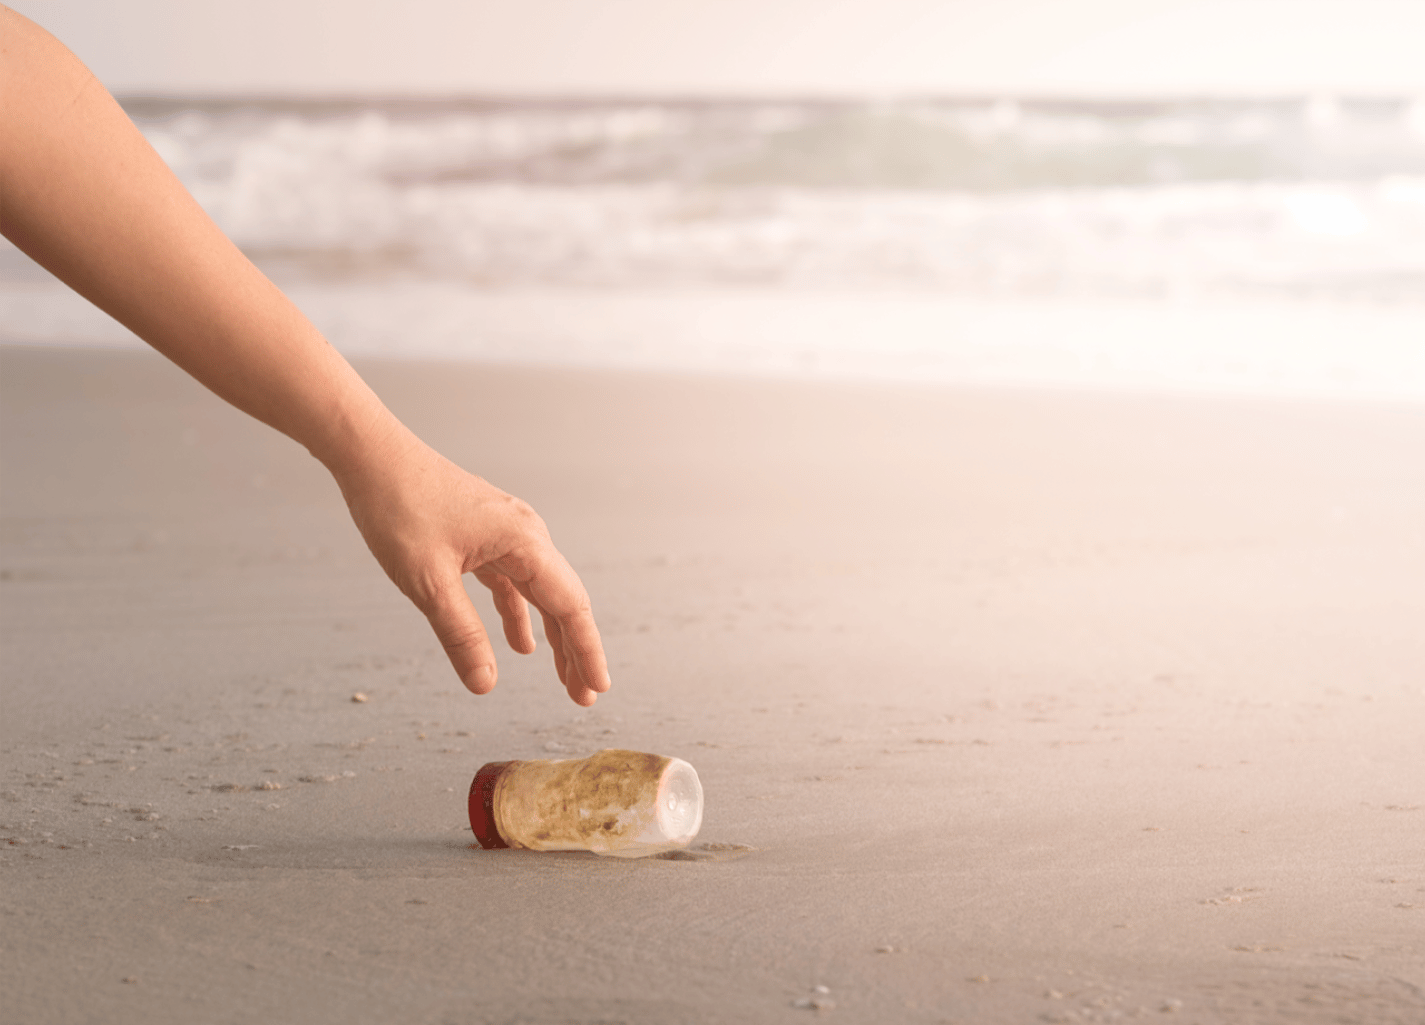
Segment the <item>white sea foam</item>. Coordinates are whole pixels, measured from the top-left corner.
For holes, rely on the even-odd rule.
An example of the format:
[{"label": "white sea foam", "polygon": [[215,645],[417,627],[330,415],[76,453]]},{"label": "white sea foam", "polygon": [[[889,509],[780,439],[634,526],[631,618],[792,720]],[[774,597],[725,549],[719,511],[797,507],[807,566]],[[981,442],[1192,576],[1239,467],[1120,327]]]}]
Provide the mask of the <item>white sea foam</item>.
[{"label": "white sea foam", "polygon": [[[1425,136],[1418,131],[1420,100],[1354,102],[1319,96],[1298,102],[1125,105],[1021,102],[865,104],[542,103],[129,103],[145,134],[222,227],[292,293],[334,342],[348,352],[753,372],[1425,395]],[[0,320],[10,341],[74,340],[124,345],[124,333],[48,286],[12,254],[0,253]]]},{"label": "white sea foam", "polygon": [[724,283],[863,288],[906,287],[995,296],[1303,295],[1411,301],[1425,293],[1425,143],[1412,132],[1414,106],[1403,104],[1349,121],[1336,100],[1331,125],[1322,125],[1318,97],[1300,108],[1174,108],[1134,117],[1092,107],[1009,116],[1004,105],[934,109],[643,106],[496,108],[484,110],[181,113],[144,119],[148,136],[228,234],[260,259],[323,273],[407,273],[489,284],[626,285]]}]

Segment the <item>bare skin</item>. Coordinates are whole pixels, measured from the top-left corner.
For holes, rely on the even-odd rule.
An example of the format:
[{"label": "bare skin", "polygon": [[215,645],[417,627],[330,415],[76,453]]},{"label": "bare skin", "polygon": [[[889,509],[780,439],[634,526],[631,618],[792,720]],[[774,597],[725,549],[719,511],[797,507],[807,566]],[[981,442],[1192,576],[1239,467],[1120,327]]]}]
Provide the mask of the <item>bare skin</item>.
[{"label": "bare skin", "polygon": [[497,680],[495,652],[460,578],[470,572],[492,592],[510,647],[526,655],[536,649],[528,605],[539,609],[560,679],[576,704],[590,706],[611,683],[586,589],[553,544],[543,521],[529,506],[443,458],[402,425],[296,307],[216,227],[99,82],[67,48],[33,23],[0,4],[0,234],[228,402],[303,444],[332,473],[369,548],[395,584],[425,614],[465,686],[477,695],[490,692]]}]

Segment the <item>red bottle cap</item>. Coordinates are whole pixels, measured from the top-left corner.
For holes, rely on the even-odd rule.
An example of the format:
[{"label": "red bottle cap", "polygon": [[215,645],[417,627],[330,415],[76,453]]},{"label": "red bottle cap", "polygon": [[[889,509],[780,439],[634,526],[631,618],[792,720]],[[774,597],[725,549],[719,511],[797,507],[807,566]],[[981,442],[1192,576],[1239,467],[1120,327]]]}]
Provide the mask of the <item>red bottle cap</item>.
[{"label": "red bottle cap", "polygon": [[488,763],[481,767],[474,778],[470,789],[468,807],[472,831],[484,849],[508,848],[507,844],[497,830],[493,808],[494,792],[499,779],[507,768],[516,763],[511,761]]}]

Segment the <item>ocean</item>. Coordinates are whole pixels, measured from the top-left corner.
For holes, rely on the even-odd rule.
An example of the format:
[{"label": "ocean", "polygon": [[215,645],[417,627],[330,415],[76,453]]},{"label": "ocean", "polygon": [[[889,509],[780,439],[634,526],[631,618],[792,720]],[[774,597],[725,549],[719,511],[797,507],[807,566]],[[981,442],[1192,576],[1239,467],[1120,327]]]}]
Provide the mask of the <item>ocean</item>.
[{"label": "ocean", "polygon": [[[668,370],[1057,386],[1425,397],[1425,98],[1316,97],[1122,102],[1052,99],[747,100],[243,99],[125,98],[124,107],[217,223],[304,308],[338,348],[353,355],[490,360]],[[11,343],[135,344],[12,250],[0,251],[0,332]]]}]

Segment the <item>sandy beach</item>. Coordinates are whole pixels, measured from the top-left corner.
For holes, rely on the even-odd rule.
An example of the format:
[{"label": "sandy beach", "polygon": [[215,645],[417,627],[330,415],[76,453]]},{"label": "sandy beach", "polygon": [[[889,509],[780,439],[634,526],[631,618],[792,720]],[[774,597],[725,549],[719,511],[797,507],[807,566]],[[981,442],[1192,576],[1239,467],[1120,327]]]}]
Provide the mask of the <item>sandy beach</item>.
[{"label": "sandy beach", "polygon": [[[358,367],[401,418],[455,461],[534,504],[590,590],[609,653],[615,688],[588,711],[568,702],[545,651],[521,658],[497,641],[502,681],[483,699],[464,692],[423,621],[370,559],[325,471],[293,443],[234,411],[150,353],[0,348],[0,606],[3,610],[0,815],[0,1020],[19,1023],[415,1022],[442,1025],[1113,1022],[1129,1018],[1203,1025],[1425,1022],[1425,405],[801,383],[369,360]],[[707,799],[700,851],[681,861],[479,850],[464,818],[469,779],[486,760],[580,756],[613,746],[680,756],[698,768]]]}]

